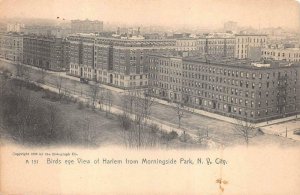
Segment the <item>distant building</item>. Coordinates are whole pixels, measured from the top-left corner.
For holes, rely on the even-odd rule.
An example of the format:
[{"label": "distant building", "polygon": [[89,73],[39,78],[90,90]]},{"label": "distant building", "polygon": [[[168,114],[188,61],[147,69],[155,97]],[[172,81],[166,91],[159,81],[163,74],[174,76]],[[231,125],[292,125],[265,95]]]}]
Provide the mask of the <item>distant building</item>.
[{"label": "distant building", "polygon": [[284,60],[290,62],[300,62],[300,48],[279,48],[265,47],[267,48],[262,48],[261,53],[261,57],[264,59],[280,60]]},{"label": "distant building", "polygon": [[148,86],[148,70],[146,62],[147,54],[154,51],[164,51],[175,50],[175,40],[168,40],[122,39],[98,37],[94,35],[74,35],[69,37],[70,45],[70,69],[69,74],[74,76],[81,77],[122,88],[129,88],[144,87]]},{"label": "distant building", "polygon": [[179,51],[185,51],[189,53],[189,55],[212,55],[226,57],[234,57],[235,39],[233,35],[222,34],[218,34],[208,35],[209,34],[195,38],[180,38],[176,39],[176,50]]},{"label": "distant building", "polygon": [[37,25],[33,25],[31,26],[25,26],[25,28],[23,30],[24,34],[28,35],[32,34],[40,36],[51,36],[52,29],[53,30],[56,28],[53,26],[45,26]]},{"label": "distant building", "polygon": [[162,36],[158,33],[147,33],[143,35],[145,38],[146,39],[161,39],[164,37]]},{"label": "distant building", "polygon": [[7,32],[18,32],[19,33],[23,31],[23,28],[26,26],[24,24],[16,23],[12,23],[14,24],[9,23],[8,25],[7,23]]},{"label": "distant building", "polygon": [[224,30],[226,31],[237,32],[238,28],[237,22],[231,21],[227,21],[229,22],[224,23]]},{"label": "distant building", "polygon": [[25,64],[43,68],[56,71],[63,71],[69,69],[69,44],[66,40],[62,38],[58,38],[51,36],[43,36],[29,35],[25,35],[23,39],[23,63]]},{"label": "distant building", "polygon": [[74,33],[98,33],[103,31],[103,21],[97,21],[99,20],[92,21],[87,19],[85,20],[72,20],[71,23],[71,32]]},{"label": "distant building", "polygon": [[2,33],[7,32],[7,24],[3,23],[0,23],[0,33],[1,33],[4,32]]},{"label": "distant building", "polygon": [[258,54],[259,53],[260,53],[261,48],[265,47],[267,43],[267,35],[249,34],[239,34],[235,35],[235,53],[234,57],[238,59],[256,59]]},{"label": "distant building", "polygon": [[23,35],[19,33],[13,32],[9,32],[11,33],[4,33],[0,34],[0,58],[2,58],[13,61],[18,62],[22,62],[23,46]]},{"label": "distant building", "polygon": [[179,51],[193,51],[197,50],[197,39],[195,38],[178,38],[180,39],[176,39],[176,50]]},{"label": "distant building", "polygon": [[63,38],[69,36],[71,33],[71,28],[65,28],[57,27],[53,27],[50,32],[51,35],[56,37],[59,38]]},{"label": "distant building", "polygon": [[198,39],[198,50],[203,54],[212,55],[222,57],[234,57],[235,42],[235,38],[231,37],[232,38],[226,37],[204,37]]}]

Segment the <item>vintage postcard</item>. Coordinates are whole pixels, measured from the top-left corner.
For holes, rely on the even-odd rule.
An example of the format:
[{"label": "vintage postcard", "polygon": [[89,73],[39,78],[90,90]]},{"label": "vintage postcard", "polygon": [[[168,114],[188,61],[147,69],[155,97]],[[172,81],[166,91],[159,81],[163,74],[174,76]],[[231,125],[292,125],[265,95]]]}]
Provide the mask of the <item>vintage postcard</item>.
[{"label": "vintage postcard", "polygon": [[53,0],[0,0],[0,194],[50,195],[80,194],[84,195],[105,194],[144,194],[213,195],[217,194],[232,195],[295,195],[300,194],[300,39],[300,2],[295,0]]}]

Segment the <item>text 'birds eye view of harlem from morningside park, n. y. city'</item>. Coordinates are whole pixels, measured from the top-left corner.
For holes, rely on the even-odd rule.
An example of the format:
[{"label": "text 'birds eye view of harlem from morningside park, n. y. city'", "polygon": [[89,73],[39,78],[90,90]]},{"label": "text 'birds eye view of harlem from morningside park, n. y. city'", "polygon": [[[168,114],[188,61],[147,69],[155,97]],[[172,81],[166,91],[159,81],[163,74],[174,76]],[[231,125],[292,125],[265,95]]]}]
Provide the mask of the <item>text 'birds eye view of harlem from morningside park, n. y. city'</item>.
[{"label": "text 'birds eye view of harlem from morningside park, n. y. city'", "polygon": [[[30,146],[73,146],[88,147],[117,146],[133,148],[175,149],[179,148],[194,149],[206,149],[236,146],[255,146],[276,145],[282,147],[300,147],[300,35],[299,4],[295,1],[227,1],[168,1],[102,1],[73,1],[64,1],[20,1],[14,4],[7,1],[0,1],[0,128],[1,142]],[[280,2],[286,6],[279,6]]]}]

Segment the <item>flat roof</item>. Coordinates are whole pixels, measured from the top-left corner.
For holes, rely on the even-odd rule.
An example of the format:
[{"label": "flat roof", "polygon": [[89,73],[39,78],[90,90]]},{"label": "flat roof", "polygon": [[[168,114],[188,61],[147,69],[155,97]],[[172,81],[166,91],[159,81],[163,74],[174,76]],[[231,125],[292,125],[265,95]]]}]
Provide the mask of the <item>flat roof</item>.
[{"label": "flat roof", "polygon": [[300,67],[299,63],[283,61],[275,60],[267,60],[253,61],[249,59],[239,59],[224,57],[216,57],[208,55],[204,56],[191,56],[183,57],[173,52],[157,53],[158,52],[150,54],[148,55],[150,56],[154,56],[164,58],[181,58],[183,62],[201,63],[208,64],[238,68],[257,69],[271,69],[275,68],[292,67]]},{"label": "flat roof", "polygon": [[267,36],[267,34],[235,34],[235,36]]},{"label": "flat roof", "polygon": [[183,61],[192,62],[197,62],[209,64],[225,66],[254,69],[267,69],[278,68],[295,66],[299,67],[300,65],[300,64],[295,63],[291,62],[275,60],[267,60],[253,61],[249,59],[245,59],[225,58],[216,58],[209,56],[205,57],[207,58],[200,56],[202,57],[193,56],[195,57],[187,57],[183,58]]}]

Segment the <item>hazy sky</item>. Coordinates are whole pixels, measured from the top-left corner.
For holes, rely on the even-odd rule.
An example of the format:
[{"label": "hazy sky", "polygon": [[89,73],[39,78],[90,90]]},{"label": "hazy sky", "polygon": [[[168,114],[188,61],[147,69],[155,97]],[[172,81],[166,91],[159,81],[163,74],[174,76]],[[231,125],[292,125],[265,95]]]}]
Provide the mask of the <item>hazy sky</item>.
[{"label": "hazy sky", "polygon": [[202,27],[222,27],[224,22],[230,20],[237,21],[241,26],[266,27],[274,27],[281,26],[296,29],[300,29],[300,3],[294,0],[0,0],[0,16],[5,17],[55,18],[59,16],[68,20],[75,19],[98,19],[107,22],[118,22],[128,24],[152,24],[172,26],[178,25],[182,26],[183,24],[193,27],[197,26]]}]

